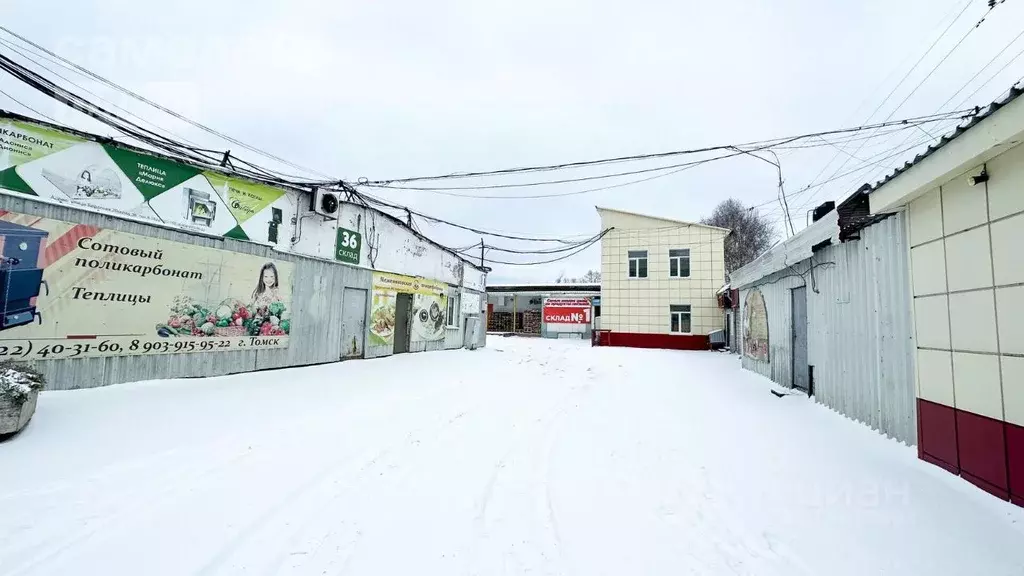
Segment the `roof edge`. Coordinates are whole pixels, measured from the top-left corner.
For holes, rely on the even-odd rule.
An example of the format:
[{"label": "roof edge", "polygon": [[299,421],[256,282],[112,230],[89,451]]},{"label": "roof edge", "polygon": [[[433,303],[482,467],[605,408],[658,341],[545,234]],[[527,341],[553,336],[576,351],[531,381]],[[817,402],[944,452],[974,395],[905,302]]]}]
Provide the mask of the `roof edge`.
[{"label": "roof edge", "polygon": [[657,216],[618,209],[599,206],[594,206],[600,215],[601,212],[613,212],[638,217],[664,221],[673,223],[699,227],[722,231],[727,233],[731,233],[730,229],[695,222],[685,221]]}]

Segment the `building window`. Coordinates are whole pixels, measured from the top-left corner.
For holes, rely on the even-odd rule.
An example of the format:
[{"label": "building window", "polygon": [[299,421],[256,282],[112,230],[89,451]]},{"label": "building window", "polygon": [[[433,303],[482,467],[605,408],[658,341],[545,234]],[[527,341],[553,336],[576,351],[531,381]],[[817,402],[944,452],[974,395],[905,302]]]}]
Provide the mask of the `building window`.
[{"label": "building window", "polygon": [[647,278],[647,250],[641,251],[628,251],[629,271],[629,278]]},{"label": "building window", "polygon": [[670,332],[681,334],[691,334],[691,305],[670,305]]},{"label": "building window", "polygon": [[670,277],[686,278],[690,276],[690,249],[669,249],[669,273]]},{"label": "building window", "polygon": [[457,293],[448,297],[447,310],[447,326],[451,328],[459,328],[459,296]]}]

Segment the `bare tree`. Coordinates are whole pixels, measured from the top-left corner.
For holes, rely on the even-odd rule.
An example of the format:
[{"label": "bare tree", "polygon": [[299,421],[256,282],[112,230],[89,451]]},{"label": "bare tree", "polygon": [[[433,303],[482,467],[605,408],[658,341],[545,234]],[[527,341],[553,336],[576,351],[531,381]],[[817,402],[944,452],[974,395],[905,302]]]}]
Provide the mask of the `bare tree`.
[{"label": "bare tree", "polygon": [[731,234],[724,239],[726,272],[730,273],[749,263],[771,246],[776,237],[776,232],[770,219],[745,206],[738,200],[731,198],[718,204],[710,217],[702,219],[702,224],[731,229]]},{"label": "bare tree", "polygon": [[597,270],[588,270],[585,274],[578,278],[572,278],[567,276],[564,271],[560,272],[554,283],[601,283],[601,273]]}]

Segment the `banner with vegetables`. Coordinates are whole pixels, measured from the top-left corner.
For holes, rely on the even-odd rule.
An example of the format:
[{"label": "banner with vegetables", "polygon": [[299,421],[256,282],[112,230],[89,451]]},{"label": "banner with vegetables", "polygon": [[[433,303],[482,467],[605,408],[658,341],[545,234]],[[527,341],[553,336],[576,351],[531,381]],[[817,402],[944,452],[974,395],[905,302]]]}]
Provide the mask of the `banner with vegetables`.
[{"label": "banner with vegetables", "polygon": [[0,210],[0,359],[12,357],[33,360],[86,357],[282,348],[289,346],[291,293],[293,265],[287,262]]},{"label": "banner with vegetables", "polygon": [[38,124],[0,117],[0,188],[7,192],[40,197],[60,203],[158,223],[197,233],[274,243],[269,229],[294,217],[297,199],[282,189],[216,173],[154,155],[146,154],[108,143],[100,143]]},{"label": "banner with vegetables", "polygon": [[411,342],[444,340],[445,317],[447,306],[447,284],[423,278],[378,272],[373,274],[373,301],[371,311],[370,340],[372,345],[381,346],[391,346],[394,342],[394,335],[397,297],[397,293],[407,293],[413,295],[413,306],[410,312]]}]

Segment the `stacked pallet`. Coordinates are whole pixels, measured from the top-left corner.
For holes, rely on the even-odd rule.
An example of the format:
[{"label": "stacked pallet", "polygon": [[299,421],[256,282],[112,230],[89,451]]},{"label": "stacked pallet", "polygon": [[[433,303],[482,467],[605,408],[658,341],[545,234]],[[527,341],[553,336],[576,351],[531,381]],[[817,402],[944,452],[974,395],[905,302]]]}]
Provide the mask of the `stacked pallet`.
[{"label": "stacked pallet", "polygon": [[536,310],[529,310],[522,313],[522,324],[520,331],[525,333],[540,334],[541,330],[542,316],[540,311]]}]

